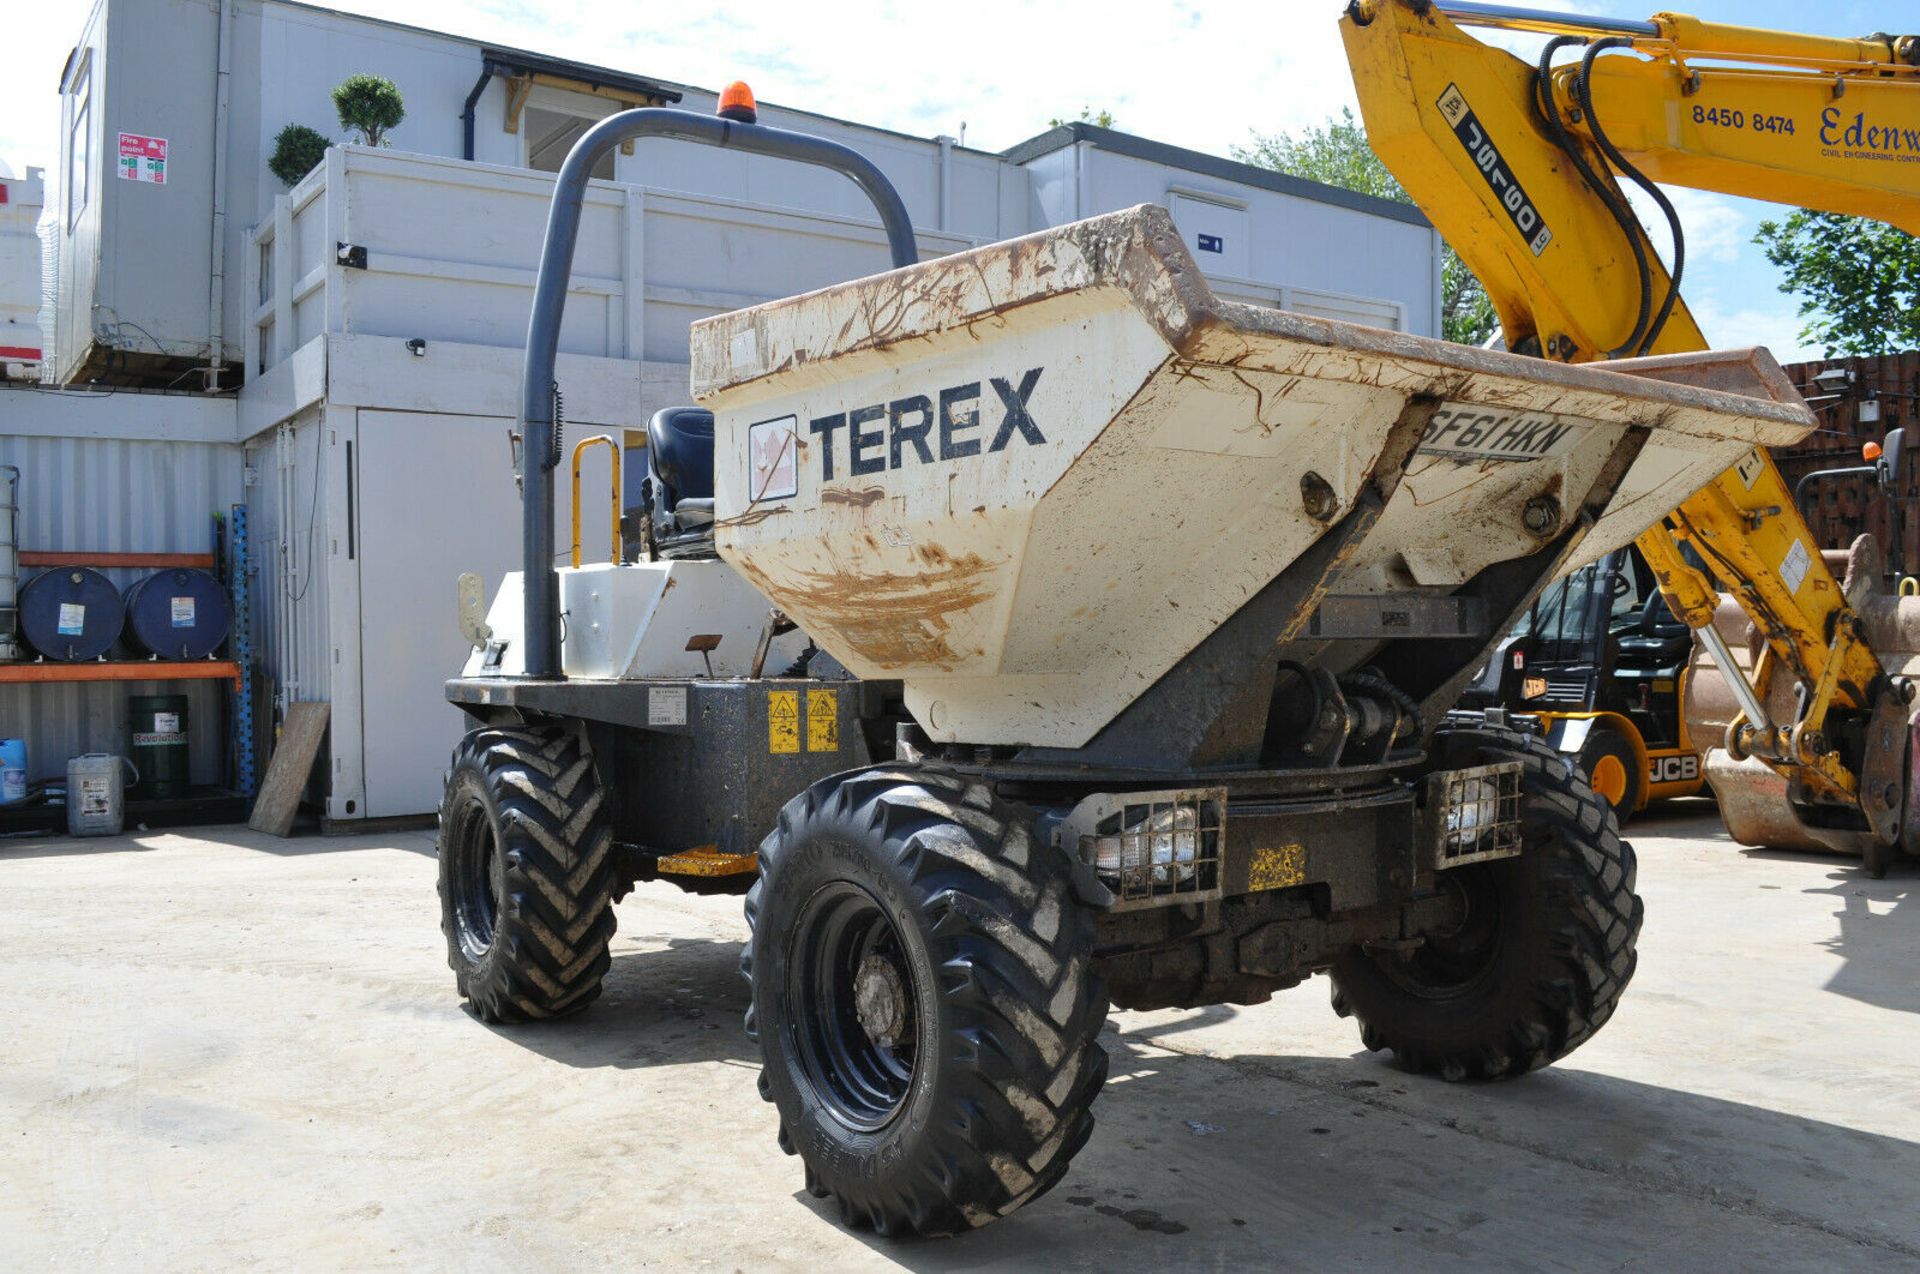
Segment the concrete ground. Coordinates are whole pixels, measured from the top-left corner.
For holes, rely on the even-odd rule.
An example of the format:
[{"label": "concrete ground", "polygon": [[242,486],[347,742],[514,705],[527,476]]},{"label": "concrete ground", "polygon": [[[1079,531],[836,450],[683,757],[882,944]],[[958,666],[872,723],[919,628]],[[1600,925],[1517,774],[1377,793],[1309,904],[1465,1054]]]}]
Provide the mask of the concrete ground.
[{"label": "concrete ground", "polygon": [[1317,980],[1256,1008],[1115,1015],[1098,1129],[1061,1188],[1009,1220],[960,1240],[891,1244],[846,1231],[801,1189],[800,1165],[775,1148],[773,1117],[755,1093],[756,1054],[741,1030],[740,905],[647,886],[625,901],[607,995],[580,1018],[533,1029],[490,1030],[458,1008],[438,933],[430,833],[278,841],[243,830],[0,844],[0,1267],[559,1269],[628,1265],[719,1269],[1244,1267],[1521,1269],[1913,1268],[1920,1252],[1920,870],[1871,883],[1835,860],[1740,852],[1695,808],[1634,827],[1648,912],[1638,976],[1609,1028],[1560,1066],[1508,1085],[1464,1087],[1404,1075],[1359,1049]]}]

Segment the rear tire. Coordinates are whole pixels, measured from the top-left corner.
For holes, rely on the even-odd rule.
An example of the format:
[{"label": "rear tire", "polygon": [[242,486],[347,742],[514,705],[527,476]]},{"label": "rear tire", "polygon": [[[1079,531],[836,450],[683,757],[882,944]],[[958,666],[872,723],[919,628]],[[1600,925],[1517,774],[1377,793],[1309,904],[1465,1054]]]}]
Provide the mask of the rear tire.
[{"label": "rear tire", "polygon": [[1441,873],[1443,883],[1462,890],[1467,906],[1460,928],[1404,954],[1355,948],[1342,956],[1333,967],[1333,1007],[1343,1016],[1354,1016],[1367,1049],[1391,1049],[1402,1068],[1454,1080],[1506,1078],[1544,1066],[1576,1049],[1608,1020],[1633,973],[1644,906],[1636,894],[1633,849],[1619,839],[1610,807],[1558,753],[1531,736],[1488,727],[1442,733],[1436,745],[1459,763],[1523,762],[1521,855],[1457,868]]},{"label": "rear tire", "polygon": [[762,1095],[779,1109],[781,1148],[803,1157],[808,1192],[835,1200],[847,1225],[869,1225],[881,1234],[950,1235],[1006,1215],[1056,1184],[1092,1131],[1091,1104],[1105,1078],[1108,1060],[1097,1039],[1107,1013],[1104,989],[1090,970],[1093,918],[1075,899],[1064,858],[1030,839],[1024,820],[981,785],[939,773],[889,767],[825,779],[789,803],[760,850],[761,874],[745,904],[752,935],[741,964],[753,987],[746,1028],[763,1050]]},{"label": "rear tire", "polygon": [[1609,804],[1619,825],[1623,827],[1642,805],[1647,776],[1630,741],[1623,731],[1614,726],[1595,723],[1578,755],[1577,764],[1586,776],[1590,787]]},{"label": "rear tire", "polygon": [[468,733],[454,750],[440,813],[439,882],[443,929],[459,992],[484,1022],[505,1023],[551,1018],[578,1011],[597,997],[610,963],[608,949],[614,930],[615,855],[601,787],[585,737],[573,729],[547,728],[485,728]]}]

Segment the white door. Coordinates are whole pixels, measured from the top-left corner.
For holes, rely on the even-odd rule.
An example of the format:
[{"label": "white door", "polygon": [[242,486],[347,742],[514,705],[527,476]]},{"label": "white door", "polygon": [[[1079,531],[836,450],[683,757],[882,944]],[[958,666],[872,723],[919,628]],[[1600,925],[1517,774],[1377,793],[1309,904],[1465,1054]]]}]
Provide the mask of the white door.
[{"label": "white door", "polygon": [[[465,729],[466,717],[445,700],[444,682],[459,672],[469,649],[456,628],[456,580],[463,571],[479,571],[491,598],[505,572],[520,567],[520,503],[514,486],[505,419],[360,410],[355,460],[354,545],[360,584],[360,653],[366,818],[432,813],[438,805],[450,751]],[[596,456],[596,476],[607,463]],[[557,503],[567,502],[563,484]],[[604,476],[593,488],[604,492]]]}]

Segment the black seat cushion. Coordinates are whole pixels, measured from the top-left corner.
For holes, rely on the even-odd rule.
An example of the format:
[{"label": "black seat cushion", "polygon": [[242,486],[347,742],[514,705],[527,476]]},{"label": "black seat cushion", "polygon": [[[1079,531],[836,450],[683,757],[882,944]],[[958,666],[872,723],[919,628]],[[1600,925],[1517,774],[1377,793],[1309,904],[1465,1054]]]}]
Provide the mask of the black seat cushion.
[{"label": "black seat cushion", "polygon": [[1675,665],[1685,660],[1691,651],[1693,640],[1691,633],[1685,631],[1675,636],[1622,636],[1619,640],[1620,661],[1623,665],[1643,667],[1665,667]]},{"label": "black seat cushion", "polygon": [[710,411],[695,407],[675,407],[660,410],[653,415],[648,426],[648,466],[658,485],[666,488],[660,493],[664,512],[681,499],[711,499],[713,495],[713,417]]}]

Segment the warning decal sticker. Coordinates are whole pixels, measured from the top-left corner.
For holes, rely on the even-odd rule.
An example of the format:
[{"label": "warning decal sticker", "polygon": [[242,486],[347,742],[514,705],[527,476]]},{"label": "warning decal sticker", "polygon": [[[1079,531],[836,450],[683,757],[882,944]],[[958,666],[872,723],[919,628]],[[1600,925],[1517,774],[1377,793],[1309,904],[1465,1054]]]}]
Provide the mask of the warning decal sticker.
[{"label": "warning decal sticker", "polygon": [[769,753],[774,754],[797,754],[800,750],[799,693],[795,690],[768,691],[768,725]]},{"label": "warning decal sticker", "polygon": [[1811,555],[1804,542],[1796,539],[1780,566],[1780,573],[1790,593],[1797,593],[1809,572],[1811,564]]},{"label": "warning decal sticker", "polygon": [[748,432],[749,466],[749,502],[789,498],[797,494],[797,417],[787,416],[750,425]]},{"label": "warning decal sticker", "polygon": [[807,751],[812,752],[837,752],[839,748],[837,701],[838,692],[834,690],[808,690],[807,695]]}]

